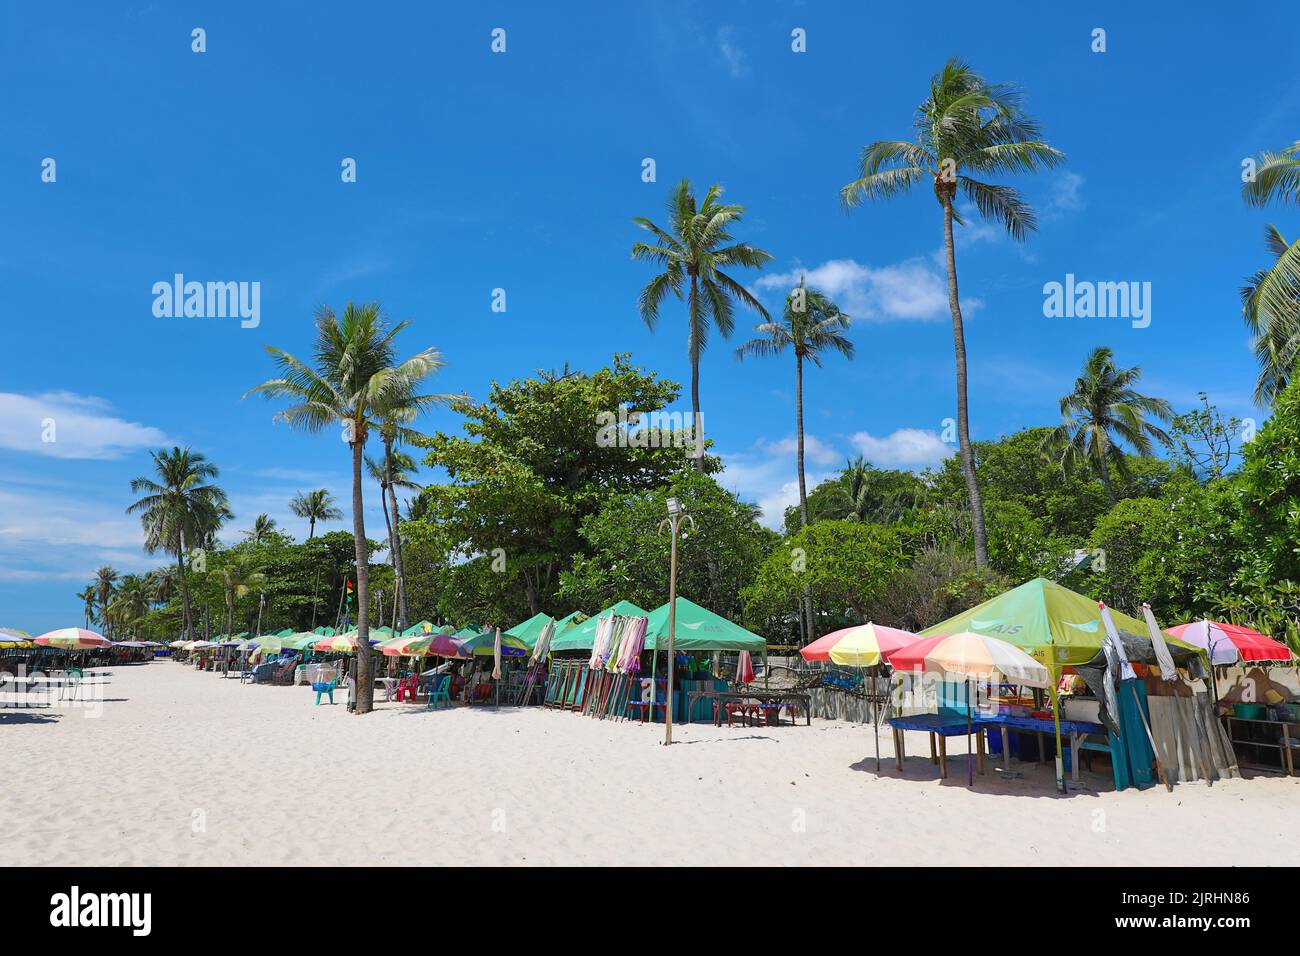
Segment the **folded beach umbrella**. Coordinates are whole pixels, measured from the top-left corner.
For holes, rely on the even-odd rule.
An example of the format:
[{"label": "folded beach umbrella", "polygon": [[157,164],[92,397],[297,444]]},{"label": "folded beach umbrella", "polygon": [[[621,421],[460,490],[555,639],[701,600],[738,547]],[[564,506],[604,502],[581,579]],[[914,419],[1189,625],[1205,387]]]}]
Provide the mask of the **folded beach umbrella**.
[{"label": "folded beach umbrella", "polygon": [[1296,659],[1287,646],[1263,634],[1242,626],[1206,620],[1191,622],[1168,628],[1168,632],[1188,643],[1204,649],[1208,652],[1212,664],[1234,664],[1240,662],[1288,662]]},{"label": "folded beach umbrella", "polygon": [[63,628],[47,632],[35,638],[34,643],[38,645],[53,647],[66,650],[80,650],[111,646],[111,642],[102,636],[94,632],[80,628]]},{"label": "folded beach umbrella", "polygon": [[845,666],[871,667],[888,661],[889,655],[920,640],[919,636],[907,631],[868,623],[831,632],[802,648],[800,653],[807,661],[828,661]]}]

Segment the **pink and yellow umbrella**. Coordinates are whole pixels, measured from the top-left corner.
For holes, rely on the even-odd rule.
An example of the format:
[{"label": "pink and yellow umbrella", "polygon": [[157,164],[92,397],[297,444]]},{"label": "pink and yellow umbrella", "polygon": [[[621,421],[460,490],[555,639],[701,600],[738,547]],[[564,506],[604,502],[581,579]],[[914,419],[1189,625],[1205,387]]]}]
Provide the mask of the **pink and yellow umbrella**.
[{"label": "pink and yellow umbrella", "polygon": [[92,631],[74,627],[58,629],[47,632],[34,639],[34,644],[68,650],[83,650],[111,646],[111,642],[102,636]]},{"label": "pink and yellow umbrella", "polygon": [[922,639],[917,635],[903,630],[868,623],[831,632],[801,649],[801,654],[807,661],[826,661],[847,666],[872,667],[888,661],[891,654]]}]

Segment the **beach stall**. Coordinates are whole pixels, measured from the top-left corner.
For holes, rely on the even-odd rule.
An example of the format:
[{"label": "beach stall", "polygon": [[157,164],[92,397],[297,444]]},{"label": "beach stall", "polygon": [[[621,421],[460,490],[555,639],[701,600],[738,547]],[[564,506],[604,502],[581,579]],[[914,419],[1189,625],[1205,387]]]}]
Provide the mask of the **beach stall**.
[{"label": "beach stall", "polygon": [[[1056,583],[1039,577],[920,632],[923,638],[967,632],[999,639],[1015,646],[1046,667],[1052,676],[1046,703],[1038,693],[1031,700],[1010,696],[998,702],[999,736],[990,736],[990,746],[1013,745],[1023,758],[1030,750],[1020,745],[1026,735],[1036,742],[1040,759],[1045,755],[1045,737],[1054,743],[1057,787],[1064,792],[1066,759],[1077,779],[1079,751],[1109,753],[1117,788],[1150,780],[1150,756],[1155,755],[1159,774],[1168,782],[1160,754],[1187,751],[1194,759],[1182,762],[1184,780],[1196,770],[1212,777],[1214,760],[1223,758],[1223,740],[1214,740],[1202,710],[1209,703],[1195,696],[1192,685],[1208,675],[1203,651],[1158,628],[1149,610],[1140,619],[1111,610]],[[1156,695],[1168,698],[1159,721],[1153,720],[1148,699]],[[1083,682],[1066,681],[1072,692],[1062,706],[1060,691],[1062,678],[1083,677]],[[1062,732],[1074,744],[1067,759],[1062,743]],[[1230,762],[1217,768],[1217,773],[1229,772]],[[1158,666],[1167,657],[1163,675]],[[1141,681],[1132,665],[1140,666]],[[1014,742],[1007,730],[1017,731]],[[957,701],[940,702],[959,707]]]},{"label": "beach stall", "polygon": [[[621,718],[662,719],[668,705],[666,667],[674,666],[673,720],[681,722],[714,718],[720,697],[741,694],[713,672],[711,659],[717,651],[766,655],[766,641],[733,622],[683,597],[677,599],[673,662],[666,658],[670,614],[667,602],[650,613],[628,601],[621,601],[555,636],[551,644],[552,660],[545,701],[550,706]],[[755,687],[745,695],[754,708],[767,692]],[[778,690],[767,703],[769,716],[775,716],[780,706]]]},{"label": "beach stall", "polygon": [[1249,627],[1205,619],[1176,626],[1168,630],[1179,638],[1205,650],[1211,662],[1211,683],[1217,716],[1221,717],[1232,747],[1249,769],[1296,774],[1300,745],[1300,678],[1295,670],[1300,661],[1286,645]]}]

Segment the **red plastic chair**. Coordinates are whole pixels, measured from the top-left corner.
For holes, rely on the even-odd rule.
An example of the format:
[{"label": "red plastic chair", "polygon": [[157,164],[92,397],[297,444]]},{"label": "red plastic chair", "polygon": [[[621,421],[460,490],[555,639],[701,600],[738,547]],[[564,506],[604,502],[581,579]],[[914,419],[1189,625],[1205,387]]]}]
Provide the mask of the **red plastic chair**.
[{"label": "red plastic chair", "polygon": [[415,701],[417,695],[418,677],[413,675],[408,677],[403,678],[397,682],[395,695],[398,702],[405,700]]}]

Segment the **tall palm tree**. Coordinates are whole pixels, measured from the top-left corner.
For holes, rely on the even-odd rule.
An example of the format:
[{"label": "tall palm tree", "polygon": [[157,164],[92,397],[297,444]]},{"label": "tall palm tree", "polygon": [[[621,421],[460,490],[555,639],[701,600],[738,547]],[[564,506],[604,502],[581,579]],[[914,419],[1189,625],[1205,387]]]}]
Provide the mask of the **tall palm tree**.
[{"label": "tall palm tree", "polygon": [[93,584],[98,599],[99,619],[108,633],[104,636],[111,636],[112,624],[108,614],[110,602],[115,592],[115,587],[119,576],[117,570],[109,566],[101,566],[96,572]]},{"label": "tall palm tree", "polygon": [[177,587],[177,577],[175,568],[163,567],[152,571],[149,576],[151,591],[151,600],[157,604],[164,605],[168,603],[176,593]]},{"label": "tall palm tree", "polygon": [[[734,304],[736,300],[770,321],[767,311],[743,285],[724,270],[731,267],[760,268],[773,257],[768,252],[743,242],[735,242],[729,230],[743,218],[744,206],[721,203],[722,186],[714,184],[698,205],[689,180],[683,179],[670,193],[667,204],[668,226],[665,230],[642,216],[632,221],[653,235],[653,241],[633,244],[632,259],[648,261],[663,268],[639,293],[639,311],[648,328],[655,328],[663,299],[670,291],[689,306],[688,352],[691,364],[691,387],[694,433],[698,449],[703,447],[703,425],[700,409],[699,382],[700,358],[707,345],[710,325],[728,339],[734,327]],[[703,468],[703,455],[696,458],[696,468]]]},{"label": "tall palm tree", "polygon": [[352,499],[357,587],[358,679],[355,713],[370,713],[373,703],[372,658],[368,642],[369,616],[368,544],[365,534],[363,507],[363,470],[364,446],[378,410],[397,395],[413,393],[418,384],[443,363],[437,349],[429,348],[396,365],[394,338],[408,323],[390,325],[377,303],[358,305],[349,302],[340,316],[327,306],[320,307],[315,318],[317,335],[314,351],[315,369],[279,348],[266,347],[282,374],[248,391],[290,402],[276,417],[297,428],[316,433],[339,421],[352,454]]},{"label": "tall palm tree", "polygon": [[[368,474],[381,488],[381,497],[393,564],[398,606],[396,628],[400,633],[409,623],[400,532],[400,515],[396,500],[395,488],[419,491],[422,486],[412,480],[410,473],[416,469],[416,463],[410,455],[392,448],[392,440],[388,438],[385,442],[385,458],[382,464],[367,456],[366,461]],[[385,420],[380,427],[381,436],[386,436],[391,423]]]},{"label": "tall palm tree", "polygon": [[337,521],[343,519],[343,512],[334,505],[334,497],[325,489],[319,489],[304,493],[298,492],[290,503],[290,508],[294,515],[309,520],[309,542],[314,536],[314,529],[317,522]]},{"label": "tall palm tree", "polygon": [[1166,444],[1169,440],[1168,435],[1148,418],[1167,422],[1173,415],[1171,404],[1164,400],[1143,395],[1134,388],[1141,376],[1141,368],[1118,369],[1108,346],[1099,346],[1090,353],[1072,391],[1059,401],[1063,421],[1044,439],[1044,449],[1058,459],[1063,468],[1073,465],[1086,465],[1094,470],[1104,486],[1112,504],[1118,500],[1110,475],[1111,469],[1126,479],[1131,477],[1122,443],[1126,443],[1140,455],[1151,454],[1153,439]]},{"label": "tall palm tree", "polygon": [[[1300,240],[1288,242],[1280,230],[1270,224],[1266,229],[1266,244],[1274,259],[1272,265],[1255,273],[1242,289],[1243,317],[1255,340],[1255,352],[1261,368],[1254,399],[1262,405],[1270,405],[1291,379],[1300,355]],[[1265,151],[1257,158],[1254,178],[1243,185],[1243,196],[1249,204],[1263,208],[1273,203],[1300,205],[1300,145],[1300,141],[1278,152]]]},{"label": "tall palm tree", "polygon": [[252,528],[243,532],[245,539],[259,546],[266,543],[276,534],[277,522],[267,514],[263,513],[256,517]]},{"label": "tall palm tree", "polygon": [[96,585],[93,583],[88,585],[75,595],[83,602],[83,615],[85,628],[89,629],[96,619],[97,592]]},{"label": "tall palm tree", "polygon": [[850,208],[868,199],[887,199],[906,192],[918,183],[930,181],[943,218],[945,260],[956,363],[957,427],[960,457],[970,502],[977,567],[987,567],[988,557],[984,515],[969,432],[966,347],[956,271],[953,226],[965,224],[954,204],[959,191],[984,218],[1000,222],[1014,239],[1022,240],[1037,227],[1033,210],[1014,188],[990,183],[972,177],[1032,171],[1062,163],[1065,155],[1039,139],[1039,125],[1021,110],[1019,91],[1009,84],[989,84],[970,67],[954,57],[931,80],[929,95],[917,109],[914,121],[915,141],[877,141],[863,148],[858,178],[841,189],[842,202]]},{"label": "tall palm tree", "polygon": [[822,367],[822,353],[834,351],[852,360],[855,348],[846,334],[850,325],[850,317],[844,313],[821,291],[808,287],[802,278],[799,285],[789,293],[781,319],[760,323],[755,330],[759,335],[736,349],[737,358],[781,355],[788,347],[795,356],[796,379],[797,466],[800,500],[801,524],[808,525],[808,513],[805,468],[805,439],[803,405],[804,363],[808,362],[817,367]]},{"label": "tall palm tree", "polygon": [[227,635],[234,635],[234,613],[236,601],[248,594],[251,589],[265,581],[265,575],[253,568],[246,558],[240,556],[227,561],[222,565],[219,571],[221,585],[224,596],[227,613]]},{"label": "tall palm tree", "polygon": [[127,513],[139,513],[145,534],[145,548],[150,554],[162,550],[175,556],[182,599],[182,620],[185,636],[193,640],[193,622],[190,608],[185,557],[188,548],[213,546],[217,532],[231,514],[225,492],[212,482],[219,476],[219,470],[204,455],[185,448],[174,447],[151,453],[156,479],[141,476],[131,481],[132,492],[143,496],[128,507]]},{"label": "tall palm tree", "polygon": [[[797,467],[800,502],[800,519],[802,527],[808,525],[808,510],[805,465],[805,435],[803,405],[804,362],[822,367],[822,352],[835,351],[851,359],[854,353],[853,345],[846,335],[851,320],[824,293],[807,287],[802,277],[799,285],[788,294],[781,318],[756,325],[757,336],[736,349],[737,358],[742,360],[747,356],[777,356],[788,348],[794,353],[796,370],[796,415]],[[816,638],[811,592],[805,588],[804,608],[809,639]]]}]

